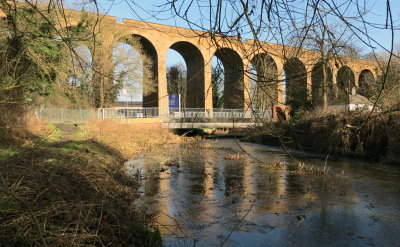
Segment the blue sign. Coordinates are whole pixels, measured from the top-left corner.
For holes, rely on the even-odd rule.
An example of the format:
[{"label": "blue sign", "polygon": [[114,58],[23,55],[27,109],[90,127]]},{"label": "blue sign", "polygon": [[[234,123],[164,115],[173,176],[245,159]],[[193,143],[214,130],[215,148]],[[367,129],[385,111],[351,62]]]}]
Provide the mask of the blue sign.
[{"label": "blue sign", "polygon": [[169,108],[181,109],[180,108],[180,94],[170,94],[169,97]]}]

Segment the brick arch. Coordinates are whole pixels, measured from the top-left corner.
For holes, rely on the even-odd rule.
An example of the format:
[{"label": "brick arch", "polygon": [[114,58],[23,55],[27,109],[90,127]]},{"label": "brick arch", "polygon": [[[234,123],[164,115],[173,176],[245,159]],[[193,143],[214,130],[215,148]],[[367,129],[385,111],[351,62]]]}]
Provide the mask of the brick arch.
[{"label": "brick arch", "polygon": [[158,67],[158,52],[154,45],[150,40],[145,37],[141,35],[136,34],[132,34],[131,33],[132,37],[137,38],[139,43],[140,43],[142,50],[144,53],[150,60],[152,75],[152,79],[151,80],[153,83],[152,87],[153,89],[151,93],[147,95],[143,95],[143,107],[157,107],[159,106],[158,97],[158,79],[160,75],[159,76]]},{"label": "brick arch", "polygon": [[231,109],[244,109],[244,64],[241,56],[234,49],[230,48],[218,48],[214,54],[222,63],[224,68],[224,108]]},{"label": "brick arch", "polygon": [[266,53],[262,52],[255,55],[253,57],[250,61],[256,71],[256,77],[257,75],[256,84],[253,94],[251,98],[253,106],[258,109],[271,109],[274,104],[277,104],[278,100],[278,68],[276,63],[273,57]]},{"label": "brick arch", "polygon": [[336,100],[336,104],[348,104],[349,102],[349,96],[352,92],[352,90],[355,86],[355,76],[353,71],[349,66],[345,65],[343,65],[337,72],[336,80],[337,92]]},{"label": "brick arch", "polygon": [[197,46],[187,41],[178,41],[173,43],[169,48],[174,50],[178,52],[183,58],[186,64],[187,70],[187,75],[186,98],[186,102],[185,106],[189,108],[205,108],[205,87],[204,68],[205,64],[204,62],[204,58],[201,52],[197,47]]},{"label": "brick arch", "polygon": [[324,95],[326,91],[327,101],[328,105],[333,104],[334,102],[335,95],[333,85],[333,71],[330,65],[326,64],[327,67],[326,72],[326,85],[323,85],[323,65],[322,61],[318,61],[313,67],[311,73],[312,96],[312,102],[314,107],[322,106],[324,101]]},{"label": "brick arch", "polygon": [[[112,45],[111,50],[112,54],[114,48],[117,43],[124,43],[130,45],[134,49],[143,54],[147,59],[143,60],[143,63],[149,63],[151,73],[150,84],[145,87],[147,88],[151,88],[148,93],[143,92],[143,107],[159,107],[158,96],[158,79],[159,75],[158,70],[158,51],[150,40],[143,36],[135,33],[131,33],[120,38]],[[135,41],[132,40],[135,39]]]},{"label": "brick arch", "polygon": [[374,75],[372,71],[368,69],[365,69],[361,71],[359,75],[358,82],[357,93],[364,96],[368,98],[369,96],[370,98],[371,94],[370,90],[372,85],[375,81],[375,79]]},{"label": "brick arch", "polygon": [[70,60],[73,65],[73,71],[70,71],[70,76],[68,80],[69,83],[74,86],[79,86],[82,82],[82,80],[88,81],[92,80],[93,72],[93,52],[87,44],[83,43],[77,45],[73,47],[74,52],[73,53]]},{"label": "brick arch", "polygon": [[306,106],[308,100],[307,97],[307,71],[306,67],[302,61],[299,58],[293,57],[286,60],[283,67],[285,73],[286,89],[286,103],[292,106],[293,110],[295,110],[302,106]]}]

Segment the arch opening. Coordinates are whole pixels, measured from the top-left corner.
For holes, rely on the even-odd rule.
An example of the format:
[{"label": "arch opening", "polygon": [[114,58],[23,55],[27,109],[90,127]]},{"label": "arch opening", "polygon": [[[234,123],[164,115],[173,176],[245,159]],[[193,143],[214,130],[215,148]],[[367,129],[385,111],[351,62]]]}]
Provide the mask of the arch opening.
[{"label": "arch opening", "polygon": [[278,72],[276,63],[272,57],[265,53],[256,54],[251,61],[252,70],[251,70],[251,78],[250,95],[251,104],[254,109],[272,109],[272,106],[278,102]]},{"label": "arch opening", "polygon": [[92,63],[93,59],[91,50],[85,45],[80,45],[73,48],[74,52],[74,56],[71,59],[72,66],[72,70],[68,79],[69,84],[73,86],[80,87],[86,87],[90,86],[90,83],[92,79]]},{"label": "arch opening", "polygon": [[221,62],[223,66],[224,73],[223,100],[223,107],[226,109],[244,109],[244,65],[242,60],[238,53],[233,50],[229,48],[220,48],[215,52],[214,56],[218,58]]},{"label": "arch opening", "polygon": [[168,49],[166,56],[167,74],[167,89],[168,95],[173,95],[180,94],[180,102],[176,102],[180,107],[185,108],[186,106],[186,98],[187,70],[186,63],[183,57],[179,53],[172,49]]},{"label": "arch opening", "polygon": [[312,101],[313,107],[318,107],[332,105],[334,102],[335,95],[333,85],[333,75],[332,68],[328,65],[324,65],[321,61],[314,65],[311,75],[312,85]]},{"label": "arch opening", "polygon": [[337,75],[336,83],[337,89],[337,93],[335,103],[336,104],[340,105],[341,104],[349,104],[349,96],[352,92],[352,91],[355,87],[355,77],[353,71],[347,66],[343,66],[338,70]]},{"label": "arch opening", "polygon": [[357,93],[366,97],[369,98],[372,96],[371,87],[374,84],[375,80],[373,73],[369,70],[367,69],[365,69],[360,73],[358,81]]},{"label": "arch opening", "polygon": [[64,75],[59,77],[58,83],[54,84],[55,90],[50,91],[49,97],[46,104],[51,105],[53,107],[80,108],[95,107],[96,103],[93,97],[95,93],[95,86],[93,78],[93,57],[92,52],[88,46],[84,44],[81,44],[74,47],[71,52],[66,61],[67,62],[66,67],[68,69]]},{"label": "arch opening", "polygon": [[292,112],[302,107],[307,107],[308,103],[307,94],[307,72],[306,68],[304,64],[300,59],[296,58],[289,58],[284,64],[283,68],[285,75],[284,81],[285,79],[286,94],[285,99],[286,97],[286,103],[292,107]]},{"label": "arch opening", "polygon": [[142,103],[143,107],[159,107],[158,97],[159,99],[158,92],[158,55],[156,50],[153,44],[149,40],[142,36],[135,34],[131,36],[139,43],[141,50],[143,56],[144,54],[143,67],[148,68],[148,72],[145,78],[147,81],[147,83],[143,83],[143,90]]},{"label": "arch opening", "polygon": [[114,90],[118,100],[117,105],[127,107],[158,107],[157,68],[157,53],[153,45],[145,38],[139,35],[134,34],[130,36],[123,38],[116,42],[112,49],[112,57],[113,67],[112,69]]},{"label": "arch opening", "polygon": [[143,63],[141,59],[138,51],[134,48],[130,44],[122,42],[117,42],[113,48],[112,54],[113,60],[113,84],[118,95],[117,98],[117,106],[122,106],[131,107],[140,105],[143,103],[140,103],[143,92],[143,88],[141,84],[142,78]]},{"label": "arch opening", "polygon": [[218,109],[220,109],[224,107],[224,68],[222,62],[215,55],[211,60],[212,69],[211,70],[212,98],[213,108]]},{"label": "arch opening", "polygon": [[181,42],[177,42],[170,46],[170,50],[171,49],[179,53],[183,58],[185,62],[186,66],[186,84],[185,86],[186,90],[185,97],[185,101],[184,105],[188,108],[205,108],[205,100],[204,63],[204,59],[199,49],[194,45],[188,42],[182,41]]}]

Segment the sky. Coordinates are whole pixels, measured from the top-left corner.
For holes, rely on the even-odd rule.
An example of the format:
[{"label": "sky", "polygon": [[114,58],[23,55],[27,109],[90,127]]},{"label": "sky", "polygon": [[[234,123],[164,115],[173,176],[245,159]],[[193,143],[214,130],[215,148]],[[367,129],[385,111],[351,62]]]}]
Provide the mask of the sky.
[{"label": "sky", "polygon": [[[193,24],[188,24],[188,22],[174,15],[169,9],[169,5],[166,4],[167,0],[128,0],[106,1],[102,0],[99,2],[102,10],[110,15],[115,17],[133,19],[156,23],[181,27],[199,29],[194,25],[209,27],[208,8],[200,5],[209,2],[203,0],[193,1],[196,3],[200,3],[199,6],[192,5],[188,15]],[[386,21],[386,15],[387,11],[386,0],[352,0],[352,2],[359,2],[360,8],[365,8],[368,13],[365,18],[366,21],[370,22],[375,26],[379,26],[383,27]],[[368,29],[371,37],[377,41],[382,47],[374,44],[378,51],[383,50],[383,47],[389,50],[391,45],[391,31],[374,28],[368,26]],[[399,29],[400,23],[400,0],[389,0],[395,24]],[[349,16],[354,15],[355,11],[354,6],[347,10],[342,9],[343,12]],[[230,23],[234,15],[231,15],[232,10],[227,9],[224,13]],[[185,8],[190,1],[186,0],[177,0],[177,8],[181,3]],[[395,32],[394,42],[400,43],[400,33],[397,29]],[[304,5],[306,1],[302,0],[297,0],[295,7]],[[357,41],[360,46],[364,46],[362,41],[366,41],[364,37],[359,37]],[[335,1],[338,5],[348,1],[342,0]],[[362,27],[360,23],[353,21],[355,25]],[[241,38],[253,38],[249,34]],[[367,53],[372,50],[366,49],[362,52]],[[261,1],[250,1],[256,4]],[[200,14],[202,11],[203,15]]]}]

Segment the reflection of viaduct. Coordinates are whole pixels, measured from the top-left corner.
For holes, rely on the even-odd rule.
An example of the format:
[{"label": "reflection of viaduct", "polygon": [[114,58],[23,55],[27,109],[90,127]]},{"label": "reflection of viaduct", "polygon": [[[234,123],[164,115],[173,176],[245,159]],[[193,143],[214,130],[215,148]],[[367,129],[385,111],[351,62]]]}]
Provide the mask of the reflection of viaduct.
[{"label": "reflection of viaduct", "polygon": [[[144,51],[152,60],[153,69],[156,92],[143,97],[143,107],[158,107],[163,109],[168,107],[166,68],[166,54],[169,48],[179,52],[186,62],[187,70],[187,86],[186,107],[212,109],[211,74],[211,60],[214,55],[222,61],[225,70],[224,81],[224,108],[231,109],[245,109],[249,107],[251,99],[250,90],[250,76],[251,64],[257,73],[257,81],[263,92],[269,96],[267,102],[263,104],[265,108],[278,103],[284,103],[285,97],[289,100],[294,100],[301,103],[311,99],[316,106],[322,104],[322,72],[319,52],[314,51],[297,49],[269,43],[256,43],[252,40],[243,41],[236,37],[223,37],[193,30],[126,19],[118,23],[115,17],[105,16],[102,20],[116,27],[123,27],[129,36],[138,38]],[[343,97],[347,98],[353,87],[360,89],[377,76],[376,64],[370,61],[345,57],[329,62],[326,86],[329,97],[327,101],[331,104],[343,103]],[[96,61],[103,59],[111,59],[113,47],[107,47],[107,43],[116,44],[102,39],[104,51],[100,53],[94,54],[94,69],[108,75],[111,68],[104,68],[101,62],[96,65]],[[73,16],[79,16],[75,10]]]}]

